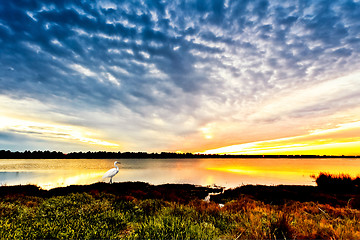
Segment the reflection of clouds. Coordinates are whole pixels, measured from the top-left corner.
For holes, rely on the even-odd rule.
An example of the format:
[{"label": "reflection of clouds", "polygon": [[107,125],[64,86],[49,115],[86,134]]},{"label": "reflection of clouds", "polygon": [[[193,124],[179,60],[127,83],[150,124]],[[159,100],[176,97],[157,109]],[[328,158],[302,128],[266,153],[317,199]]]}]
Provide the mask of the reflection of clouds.
[{"label": "reflection of clouds", "polygon": [[2,185],[8,183],[10,183],[15,180],[21,178],[25,180],[28,178],[32,178],[31,177],[33,174],[29,172],[0,172],[0,184]]}]

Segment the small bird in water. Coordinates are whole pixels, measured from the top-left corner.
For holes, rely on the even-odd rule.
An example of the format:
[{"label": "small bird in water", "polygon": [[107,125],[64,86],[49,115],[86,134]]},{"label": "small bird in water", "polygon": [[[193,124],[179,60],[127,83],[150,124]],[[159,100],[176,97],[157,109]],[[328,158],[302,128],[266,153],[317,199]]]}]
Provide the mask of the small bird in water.
[{"label": "small bird in water", "polygon": [[121,164],[120,162],[116,161],[114,163],[115,168],[113,168],[109,170],[104,174],[102,178],[104,179],[106,178],[110,178],[110,183],[112,183],[112,179],[119,171],[119,167],[115,164]]}]

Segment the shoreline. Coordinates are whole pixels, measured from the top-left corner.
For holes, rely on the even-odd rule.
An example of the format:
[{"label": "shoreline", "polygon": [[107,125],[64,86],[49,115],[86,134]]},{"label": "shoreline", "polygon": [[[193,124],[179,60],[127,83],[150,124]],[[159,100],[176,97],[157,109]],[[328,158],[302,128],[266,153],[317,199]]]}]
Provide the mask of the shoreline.
[{"label": "shoreline", "polygon": [[360,192],[358,188],[353,191],[339,188],[325,189],[318,186],[304,185],[244,185],[233,188],[226,188],[219,186],[203,186],[191,184],[165,184],[155,185],[144,182],[116,182],[112,184],[101,182],[85,185],[73,185],[48,189],[43,189],[35,185],[26,185],[0,186],[0,198],[9,197],[25,196],[47,198],[58,196],[64,196],[76,193],[87,193],[92,195],[107,194],[111,194],[117,197],[127,199],[159,199],[169,201],[185,203],[194,200],[204,200],[207,196],[208,202],[214,202],[218,204],[224,204],[238,198],[245,196],[266,203],[276,205],[282,205],[289,201],[308,202],[316,202],[322,204],[327,204],[338,207],[347,207],[352,200],[354,207],[360,209]]},{"label": "shoreline", "polygon": [[58,187],[50,189],[43,189],[38,186],[29,184],[29,185],[0,186],[0,197],[11,196],[29,196],[44,197],[46,198],[56,196],[61,196],[76,193],[105,194],[112,194],[119,197],[131,197],[145,199],[145,198],[154,199],[165,199],[171,201],[177,201],[181,199],[187,201],[194,199],[203,199],[210,193],[218,193],[223,191],[223,187],[208,187],[190,184],[174,184],[170,183],[158,185],[154,185],[146,182],[115,182],[112,184],[101,182],[84,185],[72,185],[64,187]]}]

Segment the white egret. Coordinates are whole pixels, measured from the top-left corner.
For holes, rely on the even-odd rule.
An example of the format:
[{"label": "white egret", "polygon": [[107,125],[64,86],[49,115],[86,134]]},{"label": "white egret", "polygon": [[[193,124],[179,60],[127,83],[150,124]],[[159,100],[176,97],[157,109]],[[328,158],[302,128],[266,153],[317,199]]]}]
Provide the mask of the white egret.
[{"label": "white egret", "polygon": [[115,164],[121,164],[120,162],[116,161],[114,163],[115,168],[113,168],[109,170],[104,174],[102,178],[104,179],[105,178],[110,178],[110,183],[112,183],[112,179],[119,171],[119,167]]}]

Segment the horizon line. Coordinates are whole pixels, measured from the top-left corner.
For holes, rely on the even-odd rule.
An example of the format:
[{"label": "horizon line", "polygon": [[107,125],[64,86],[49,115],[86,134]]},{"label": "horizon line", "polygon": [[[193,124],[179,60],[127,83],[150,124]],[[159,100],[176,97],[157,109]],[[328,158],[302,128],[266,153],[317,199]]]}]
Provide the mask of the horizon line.
[{"label": "horizon line", "polygon": [[174,157],[178,156],[185,157],[216,157],[223,158],[227,157],[232,158],[230,157],[257,158],[356,158],[360,157],[360,155],[337,155],[315,154],[241,154],[221,153],[223,154],[215,153],[211,154],[207,153],[201,153],[197,152],[193,153],[189,152],[155,152],[137,151],[139,152],[131,151],[124,152],[118,151],[119,152],[101,151],[89,151],[85,152],[81,151],[75,152],[64,153],[60,151],[40,150],[36,150],[32,151],[28,150],[22,151],[0,150],[0,158],[9,157],[14,157],[19,156],[25,157],[26,155],[34,157],[38,155],[43,155],[40,157],[54,157],[58,158],[65,157],[70,157],[76,155],[79,157],[101,157],[106,158],[111,156],[116,158],[116,155],[120,155],[122,157],[144,157],[148,156],[167,157]]}]

